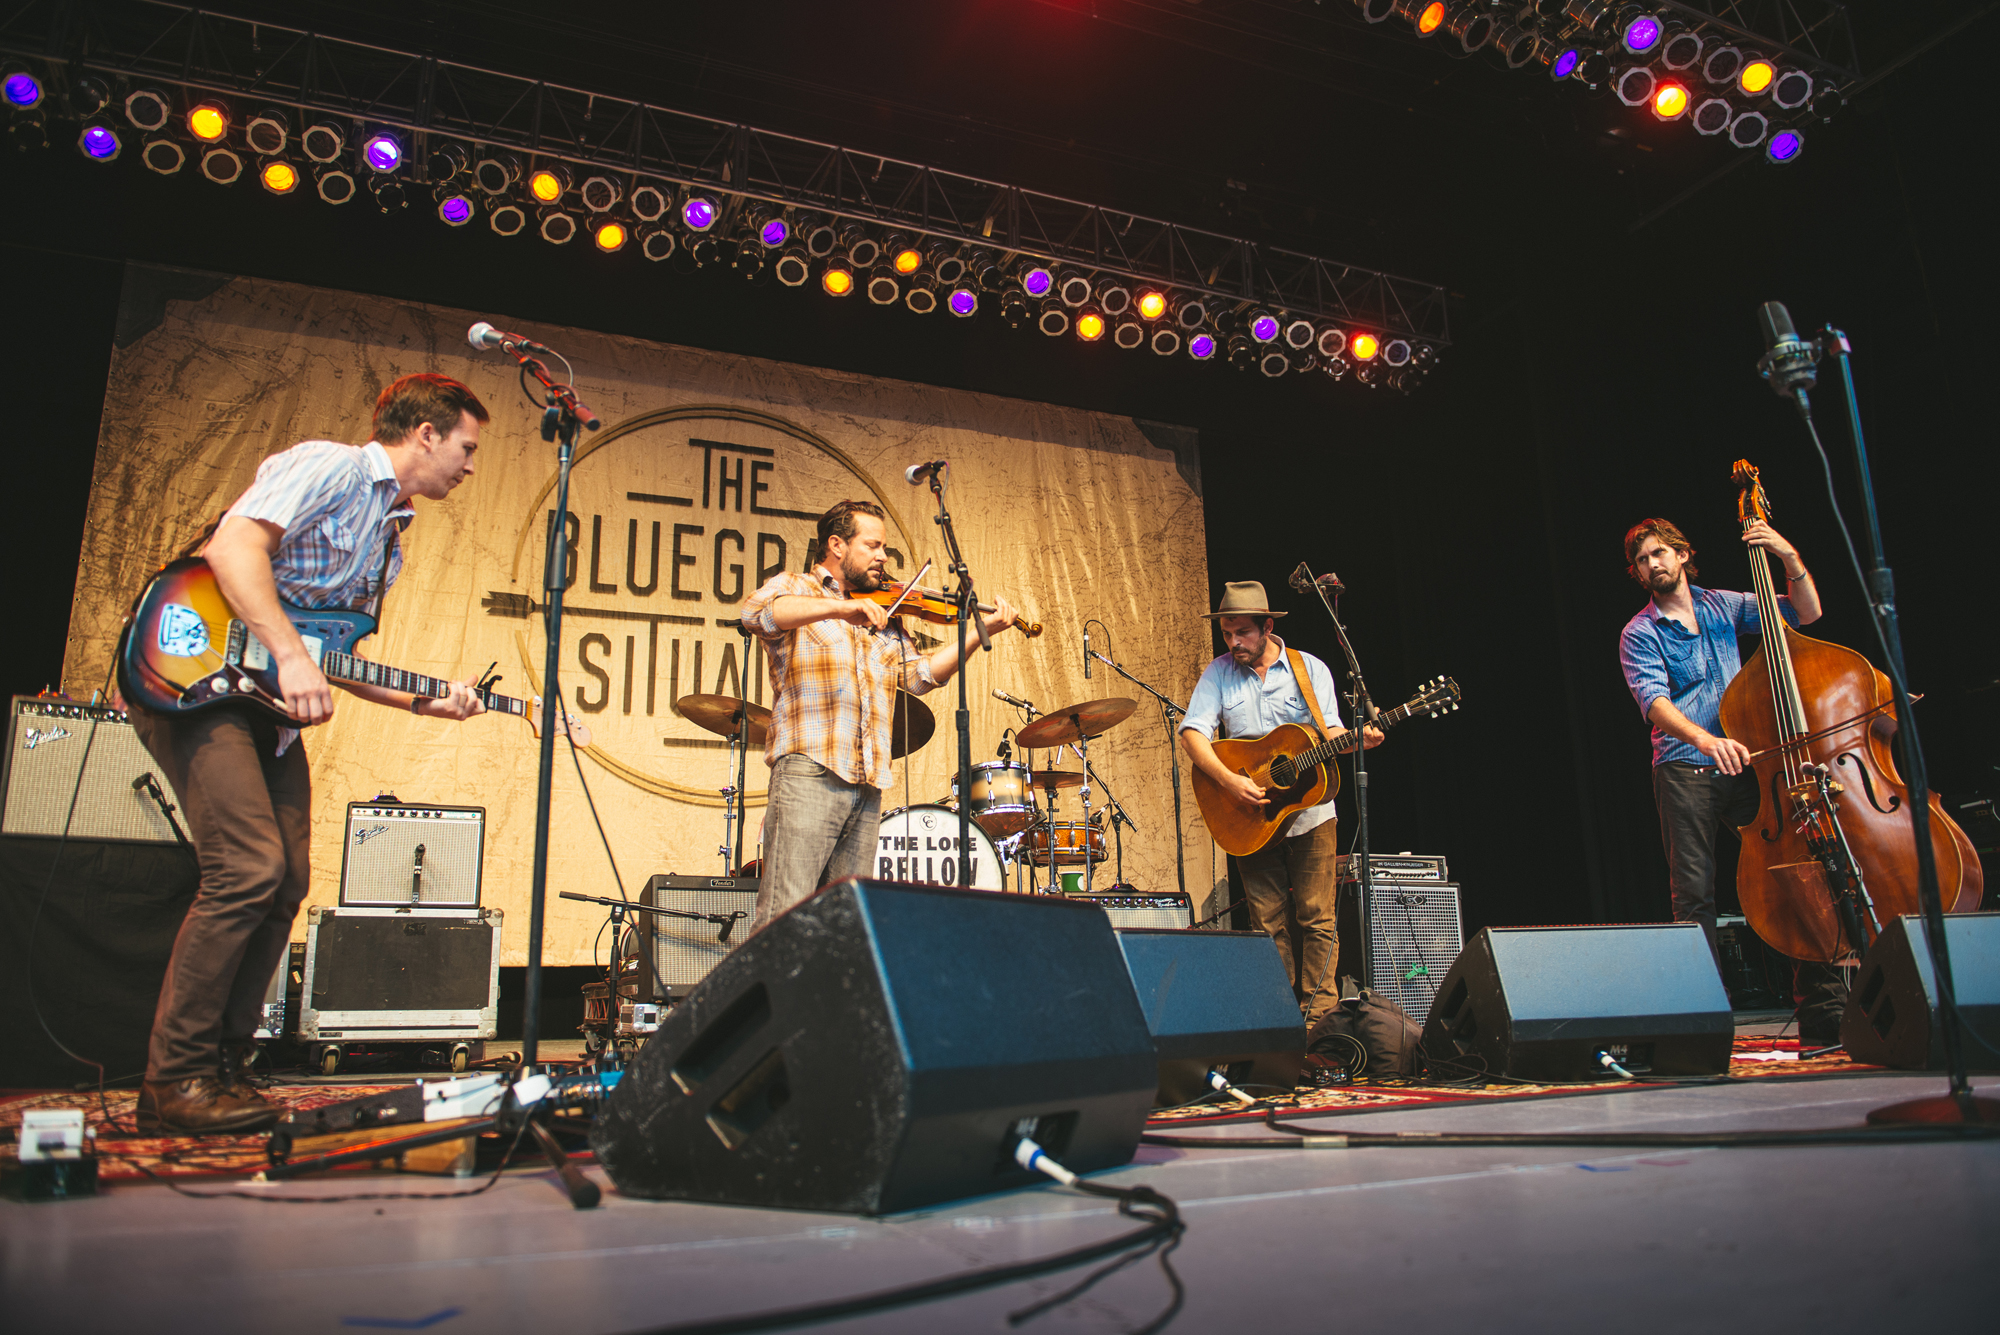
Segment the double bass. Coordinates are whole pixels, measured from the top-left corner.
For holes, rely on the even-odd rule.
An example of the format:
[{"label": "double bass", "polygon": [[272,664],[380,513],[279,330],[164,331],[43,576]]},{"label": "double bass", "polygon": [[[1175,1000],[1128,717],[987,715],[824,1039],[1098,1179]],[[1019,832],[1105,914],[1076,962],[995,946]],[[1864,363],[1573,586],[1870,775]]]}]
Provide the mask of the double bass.
[{"label": "double bass", "polygon": [[[1896,769],[1891,744],[1898,726],[1890,680],[1857,651],[1803,635],[1783,620],[1768,552],[1750,548],[1762,644],[1724,691],[1720,709],[1723,733],[1749,747],[1761,797],[1757,816],[1743,828],[1736,883],[1745,918],[1763,940],[1794,959],[1830,963],[1863,952],[1895,916],[1921,912],[1908,790]],[[1979,906],[1984,876],[1973,845],[1931,793],[1930,832],[1944,911],[1968,911]],[[1769,521],[1769,503],[1755,466],[1737,461],[1738,522]]]}]

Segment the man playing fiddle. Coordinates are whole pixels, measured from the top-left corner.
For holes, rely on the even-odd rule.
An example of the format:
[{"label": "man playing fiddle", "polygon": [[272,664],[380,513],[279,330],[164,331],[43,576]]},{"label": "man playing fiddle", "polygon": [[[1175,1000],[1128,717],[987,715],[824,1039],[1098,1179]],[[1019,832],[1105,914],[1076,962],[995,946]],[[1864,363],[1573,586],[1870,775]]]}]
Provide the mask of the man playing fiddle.
[{"label": "man playing fiddle", "polygon": [[[892,783],[891,754],[895,690],[922,696],[960,668],[956,636],[928,656],[919,652],[900,622],[885,607],[861,597],[884,587],[888,535],[882,507],[867,501],[841,501],[818,520],[815,563],[809,572],[777,574],[754,593],[741,612],[742,624],[762,641],[770,660],[774,697],[765,755],[771,770],[763,852],[763,875],[756,905],[753,932],[833,881],[870,872],[877,847],[882,789]],[[989,636],[1011,625],[1016,614],[1003,598],[983,617]]]}]

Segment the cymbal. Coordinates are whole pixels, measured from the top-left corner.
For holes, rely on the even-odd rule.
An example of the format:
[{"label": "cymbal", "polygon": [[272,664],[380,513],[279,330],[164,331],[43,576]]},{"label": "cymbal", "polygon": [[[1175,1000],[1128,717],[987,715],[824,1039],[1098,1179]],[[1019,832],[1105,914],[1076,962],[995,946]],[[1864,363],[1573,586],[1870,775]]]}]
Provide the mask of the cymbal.
[{"label": "cymbal", "polygon": [[1078,772],[1059,770],[1032,771],[1029,781],[1032,785],[1050,791],[1082,786],[1085,776]]},{"label": "cymbal", "polygon": [[736,697],[710,694],[684,696],[674,703],[678,712],[698,726],[719,736],[728,737],[736,734],[739,726],[738,711],[743,710],[748,724],[746,741],[749,746],[764,745],[772,714],[769,708],[758,704],[741,702]]},{"label": "cymbal", "polygon": [[934,735],[936,726],[935,717],[930,708],[915,696],[898,688],[894,702],[893,729],[891,759],[898,759],[922,749]]},{"label": "cymbal", "polygon": [[1113,697],[1052,710],[1016,734],[1015,745],[1031,750],[1046,749],[1088,738],[1095,738],[1127,718],[1137,709],[1137,702],[1131,698]]}]

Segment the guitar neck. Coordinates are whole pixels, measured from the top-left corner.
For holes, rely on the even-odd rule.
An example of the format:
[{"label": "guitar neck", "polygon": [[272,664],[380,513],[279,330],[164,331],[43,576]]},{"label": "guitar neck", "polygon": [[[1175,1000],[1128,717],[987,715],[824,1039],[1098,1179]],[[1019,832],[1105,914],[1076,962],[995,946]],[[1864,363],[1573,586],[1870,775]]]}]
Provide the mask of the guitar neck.
[{"label": "guitar neck", "polygon": [[[1363,738],[1363,729],[1350,729],[1339,737],[1324,742],[1298,757],[1296,763],[1303,768],[1316,766],[1337,755],[1359,749]],[[1407,719],[1414,710],[1413,705],[1408,704],[1377,713],[1374,726],[1386,728]]]},{"label": "guitar neck", "polygon": [[[445,680],[388,666],[342,652],[330,651],[322,656],[320,666],[324,675],[333,680],[381,687],[430,698],[442,698],[450,694],[451,684]],[[528,702],[490,692],[481,692],[481,698],[487,710],[521,716],[528,714]]]}]

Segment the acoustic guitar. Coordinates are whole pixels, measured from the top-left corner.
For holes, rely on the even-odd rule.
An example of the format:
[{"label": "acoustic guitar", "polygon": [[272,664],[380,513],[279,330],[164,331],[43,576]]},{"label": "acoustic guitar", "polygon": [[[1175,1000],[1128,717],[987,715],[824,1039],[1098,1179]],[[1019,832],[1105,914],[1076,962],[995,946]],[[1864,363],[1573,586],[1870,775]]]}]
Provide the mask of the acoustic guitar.
[{"label": "acoustic guitar", "polygon": [[[280,704],[277,664],[230,606],[205,559],[187,557],[163,568],[138,599],[117,653],[120,683],[127,700],[164,715],[186,714],[230,701],[247,704],[291,727],[299,724]],[[302,609],[280,603],[328,681],[373,685],[438,699],[450,694],[449,681],[379,664],[354,655],[354,646],[377,629],[376,618],[357,611]],[[481,690],[480,697],[488,711],[525,717],[538,726],[541,712],[536,703]],[[580,745],[589,745],[578,724],[572,731]]]},{"label": "acoustic guitar", "polygon": [[[1329,741],[1320,741],[1311,727],[1287,723],[1255,739],[1216,739],[1211,745],[1224,765],[1266,789],[1266,799],[1257,810],[1240,803],[1198,767],[1193,770],[1193,789],[1199,810],[1216,843],[1228,853],[1240,857],[1255,853],[1280,836],[1298,812],[1326,801],[1339,792],[1339,771],[1329,763],[1336,755],[1357,749],[1363,740],[1360,729],[1352,729]],[[1434,716],[1457,708],[1461,692],[1453,679],[1442,677],[1424,686],[1409,702],[1377,715],[1376,726],[1386,728],[1414,716]]]}]

